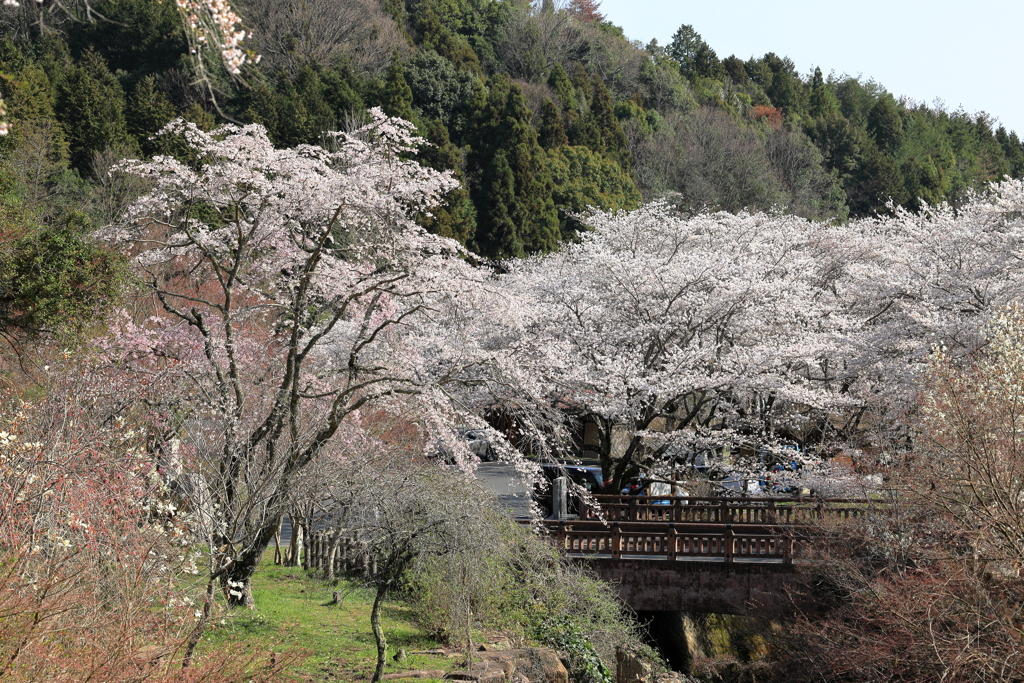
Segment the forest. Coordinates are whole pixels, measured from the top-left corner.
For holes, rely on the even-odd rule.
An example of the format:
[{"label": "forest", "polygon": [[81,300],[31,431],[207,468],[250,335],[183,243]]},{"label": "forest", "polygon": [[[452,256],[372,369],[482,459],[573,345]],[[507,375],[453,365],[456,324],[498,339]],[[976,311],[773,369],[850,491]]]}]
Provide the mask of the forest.
[{"label": "forest", "polygon": [[[0,69],[6,131],[0,145],[0,681],[290,681],[289,660],[218,641],[217,624],[259,606],[256,593],[286,515],[307,536],[326,517],[334,544],[358,538],[376,659],[363,672],[376,683],[392,665],[381,620],[383,602],[397,594],[415,606],[422,629],[468,653],[484,629],[560,649],[573,681],[609,683],[618,648],[644,649],[642,630],[603,585],[502,512],[472,478],[480,463],[457,429],[486,433],[497,458],[528,479],[542,477],[538,463],[591,451],[611,491],[654,477],[755,478],[777,465],[809,496],[885,503],[859,522],[813,529],[823,553],[807,562],[810,590],[827,609],[774,630],[757,661],[699,662],[687,674],[703,681],[1017,681],[1022,675],[1024,520],[1019,405],[1024,385],[1024,150],[1018,137],[979,115],[943,111],[896,99],[875,82],[820,72],[801,76],[784,57],[721,58],[687,25],[666,45],[632,43],[587,0],[563,4],[494,0],[311,0],[299,3],[106,0],[96,4],[4,4]],[[203,53],[208,19],[225,32],[219,53]]]},{"label": "forest", "polygon": [[559,7],[508,0],[320,0],[285,6],[248,0],[237,7],[252,35],[245,43],[262,57],[258,65],[247,64],[242,81],[214,71],[197,74],[176,7],[156,0],[108,0],[93,9],[108,20],[70,27],[32,4],[4,10],[0,71],[13,133],[5,142],[4,165],[29,195],[73,197],[99,224],[107,220],[118,190],[101,186],[111,159],[162,152],[149,137],[178,115],[207,130],[221,122],[260,123],[277,146],[320,142],[325,131],[357,128],[371,106],[413,122],[432,146],[420,153],[423,164],[455,173],[461,185],[435,215],[421,219],[430,231],[456,239],[482,257],[505,258],[549,251],[579,235],[578,214],[590,206],[608,210],[636,208],[641,202],[666,197],[681,211],[781,211],[809,218],[842,220],[943,202],[958,203],[990,181],[1024,175],[1024,148],[1016,134],[993,126],[987,116],[937,110],[896,98],[880,84],[844,75],[798,74],[790,60],[772,53],[747,59],[718,56],[691,26],[681,26],[669,46],[632,42],[600,15],[596,2],[578,0]]}]

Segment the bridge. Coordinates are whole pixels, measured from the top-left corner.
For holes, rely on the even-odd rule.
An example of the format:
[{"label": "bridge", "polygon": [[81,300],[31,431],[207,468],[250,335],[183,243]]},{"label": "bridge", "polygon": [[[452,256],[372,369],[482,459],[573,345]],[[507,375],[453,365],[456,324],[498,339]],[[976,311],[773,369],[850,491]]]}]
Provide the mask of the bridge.
[{"label": "bridge", "polygon": [[736,499],[730,498],[596,495],[597,507],[583,509],[577,519],[543,520],[553,544],[591,567],[598,576],[618,586],[621,599],[637,612],[712,612],[776,618],[797,611],[812,611],[816,607],[804,591],[804,575],[800,573],[801,553],[813,542],[812,525],[828,518],[856,519],[879,507],[876,502],[850,499],[800,500],[777,498]]},{"label": "bridge", "polygon": [[[622,600],[637,612],[707,612],[779,618],[795,611],[810,612],[817,608],[805,590],[805,574],[800,571],[807,551],[814,544],[813,526],[827,519],[856,519],[882,507],[878,501],[848,499],[743,498],[594,495],[595,507],[581,506],[580,514],[571,518],[541,520],[552,543],[617,587]],[[345,538],[332,550],[326,532],[320,529],[308,539],[309,566],[319,567],[331,576],[342,571],[373,571],[355,547],[355,539]],[[530,491],[503,463],[483,463],[478,474],[497,493],[499,502],[524,525],[537,523],[529,517]]]}]

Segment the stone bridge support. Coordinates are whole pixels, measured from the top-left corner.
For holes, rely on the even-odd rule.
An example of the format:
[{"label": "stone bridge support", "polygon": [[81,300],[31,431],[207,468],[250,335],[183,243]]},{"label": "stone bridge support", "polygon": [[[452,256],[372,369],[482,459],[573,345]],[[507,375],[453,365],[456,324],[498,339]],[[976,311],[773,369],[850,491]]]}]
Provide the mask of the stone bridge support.
[{"label": "stone bridge support", "polygon": [[815,606],[803,586],[803,578],[796,565],[779,563],[678,561],[643,559],[580,558],[601,578],[617,586],[622,600],[636,612],[696,612],[729,614],[773,619],[786,617],[796,612],[814,611]]}]

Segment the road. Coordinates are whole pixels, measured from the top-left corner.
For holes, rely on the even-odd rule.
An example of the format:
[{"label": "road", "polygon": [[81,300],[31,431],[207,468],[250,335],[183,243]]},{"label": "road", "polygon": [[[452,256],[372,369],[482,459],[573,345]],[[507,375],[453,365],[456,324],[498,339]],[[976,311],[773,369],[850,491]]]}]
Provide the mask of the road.
[{"label": "road", "polygon": [[477,478],[483,485],[497,493],[499,503],[504,509],[508,509],[514,517],[529,517],[530,500],[530,488],[511,465],[500,462],[484,462],[479,465],[476,474]]}]

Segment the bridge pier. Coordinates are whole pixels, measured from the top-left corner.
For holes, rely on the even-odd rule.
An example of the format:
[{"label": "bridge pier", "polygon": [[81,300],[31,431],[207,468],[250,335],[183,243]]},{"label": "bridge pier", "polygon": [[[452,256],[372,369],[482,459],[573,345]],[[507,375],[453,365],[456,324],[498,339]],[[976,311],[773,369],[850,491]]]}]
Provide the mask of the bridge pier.
[{"label": "bridge pier", "polygon": [[798,611],[813,611],[815,605],[804,597],[805,591],[801,590],[803,578],[795,565],[763,562],[715,562],[638,559],[579,558],[589,565],[599,577],[617,587],[621,600],[636,612],[691,612],[728,614],[772,619],[786,617]]}]

